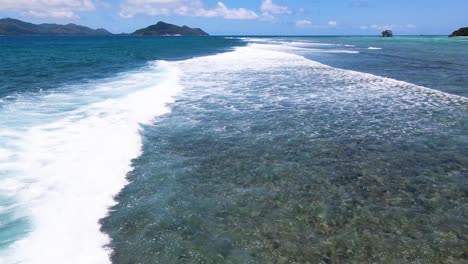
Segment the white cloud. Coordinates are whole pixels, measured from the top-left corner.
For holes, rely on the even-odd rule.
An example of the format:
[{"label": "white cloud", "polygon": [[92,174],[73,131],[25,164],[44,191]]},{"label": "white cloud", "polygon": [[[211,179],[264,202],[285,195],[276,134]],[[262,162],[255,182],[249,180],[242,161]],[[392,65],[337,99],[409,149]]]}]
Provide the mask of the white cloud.
[{"label": "white cloud", "polygon": [[74,19],[79,17],[75,12],[80,11],[88,11],[95,10],[95,4],[90,0],[0,0],[0,10],[4,10],[20,12],[21,15],[26,16],[38,17],[59,18],[65,18]]},{"label": "white cloud", "polygon": [[361,29],[364,30],[393,30],[395,27],[395,25],[381,25],[374,24],[370,25],[366,25],[357,27]]},{"label": "white cloud", "polygon": [[287,6],[283,6],[275,4],[272,0],[263,0],[260,8],[262,12],[262,17],[261,15],[260,20],[269,21],[275,21],[276,19],[275,15],[287,14],[291,14],[293,12]]},{"label": "white cloud", "polygon": [[309,20],[299,20],[295,22],[296,26],[297,27],[304,28],[323,29],[329,29],[337,26],[339,24],[335,21],[329,21],[325,24],[314,24]]},{"label": "white cloud", "polygon": [[308,20],[300,20],[296,21],[296,26],[299,27],[308,27],[312,25],[312,22]]},{"label": "white cloud", "polygon": [[60,19],[64,18],[73,19],[77,19],[80,17],[71,11],[43,11],[45,12],[39,11],[30,10],[26,12],[21,12],[22,17],[23,16],[41,18],[55,18]]},{"label": "white cloud", "polygon": [[209,10],[201,9],[200,8],[196,14],[197,16],[212,17],[222,17],[226,19],[234,19],[243,20],[254,19],[258,18],[258,16],[255,12],[248,10],[244,8],[230,9],[225,6],[222,2],[218,2],[216,8]]},{"label": "white cloud", "polygon": [[263,12],[260,18],[260,20],[265,21],[275,21],[276,19],[272,14],[265,12]]},{"label": "white cloud", "polygon": [[102,0],[92,0],[94,1],[96,6],[102,7],[106,9],[111,9],[112,7],[113,6],[109,3]]},{"label": "white cloud", "polygon": [[179,15],[184,16],[207,17],[221,17],[227,19],[247,20],[252,19],[257,19],[259,16],[253,11],[243,8],[237,8],[229,9],[223,2],[218,2],[215,8],[209,9],[204,8],[203,3],[199,0],[126,0],[121,7],[120,16],[128,18],[132,17],[138,14],[142,14],[154,16],[159,15]]},{"label": "white cloud", "polygon": [[380,30],[392,30],[394,27],[394,25],[378,25],[374,24],[368,27],[371,29]]},{"label": "white cloud", "polygon": [[177,14],[182,15],[202,8],[201,2],[197,1],[179,0],[125,0],[121,6],[121,10],[119,14],[123,17],[130,18],[137,14],[143,14],[155,16],[156,15],[166,15]]},{"label": "white cloud", "polygon": [[366,25],[360,26],[357,28],[364,30],[372,30],[376,31],[391,30],[396,30],[409,31],[413,30],[417,28],[417,26],[413,24],[399,25],[392,24],[382,25],[377,24],[374,24],[370,25]]},{"label": "white cloud", "polygon": [[274,14],[272,15],[284,14],[288,14],[292,13],[290,9],[286,6],[281,6],[273,3],[272,0],[263,0],[261,7],[261,11],[265,13]]}]

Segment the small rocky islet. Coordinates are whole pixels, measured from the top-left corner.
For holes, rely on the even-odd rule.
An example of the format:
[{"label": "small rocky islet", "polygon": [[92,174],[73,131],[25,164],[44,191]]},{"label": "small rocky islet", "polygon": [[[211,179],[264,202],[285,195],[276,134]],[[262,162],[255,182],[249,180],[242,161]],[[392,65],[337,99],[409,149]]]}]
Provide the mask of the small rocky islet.
[{"label": "small rocky islet", "polygon": [[449,37],[468,37],[468,27],[465,27],[461,28],[453,32]]},{"label": "small rocky islet", "polygon": [[382,37],[393,37],[393,32],[390,30],[386,30],[381,33],[382,35]]}]

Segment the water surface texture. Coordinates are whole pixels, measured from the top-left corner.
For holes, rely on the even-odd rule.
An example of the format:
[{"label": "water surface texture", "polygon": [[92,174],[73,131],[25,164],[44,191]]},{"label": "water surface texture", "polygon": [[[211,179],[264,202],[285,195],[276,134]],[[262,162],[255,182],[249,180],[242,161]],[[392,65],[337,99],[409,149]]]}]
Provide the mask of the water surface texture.
[{"label": "water surface texture", "polygon": [[[10,51],[0,50],[0,56],[26,64],[24,70],[8,67],[4,59],[0,64],[7,77],[1,80],[0,125],[0,262],[5,263],[463,263],[468,261],[468,137],[467,61],[468,49],[466,40],[437,37],[407,37],[388,40],[367,37],[171,38],[60,38],[0,38]],[[30,65],[24,56],[15,57],[10,52],[27,52],[47,62],[53,54],[63,63],[44,68]],[[25,69],[47,73],[51,78],[29,76]],[[87,58],[95,58],[95,67],[82,66]],[[76,60],[73,72],[62,70]],[[34,46],[43,47],[42,53],[33,53]]]}]

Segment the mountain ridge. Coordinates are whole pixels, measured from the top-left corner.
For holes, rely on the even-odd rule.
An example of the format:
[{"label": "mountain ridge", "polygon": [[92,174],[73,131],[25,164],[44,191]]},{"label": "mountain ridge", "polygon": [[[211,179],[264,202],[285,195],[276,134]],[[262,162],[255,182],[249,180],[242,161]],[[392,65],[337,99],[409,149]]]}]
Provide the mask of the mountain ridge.
[{"label": "mountain ridge", "polygon": [[[72,23],[64,24],[66,25],[50,23],[35,24],[12,18],[2,18],[0,21],[0,35],[15,35],[38,36],[42,35],[49,36],[109,36],[114,35],[110,32],[103,28],[94,29],[84,26]],[[209,36],[209,34],[199,28],[192,28],[185,25],[179,26],[161,21],[157,23],[137,30],[129,34],[124,33],[115,35],[152,36]]]},{"label": "mountain ridge", "polygon": [[185,25],[181,27],[173,24],[166,23],[160,20],[157,24],[151,25],[145,28],[138,29],[130,35],[139,36],[208,36],[210,35],[199,28],[191,28]]},{"label": "mountain ridge", "polygon": [[4,18],[0,20],[0,35],[47,35],[54,36],[59,35],[82,36],[102,36],[113,35],[110,32],[102,28],[94,29],[84,26],[71,23],[64,25],[51,23],[35,24],[11,18]]}]

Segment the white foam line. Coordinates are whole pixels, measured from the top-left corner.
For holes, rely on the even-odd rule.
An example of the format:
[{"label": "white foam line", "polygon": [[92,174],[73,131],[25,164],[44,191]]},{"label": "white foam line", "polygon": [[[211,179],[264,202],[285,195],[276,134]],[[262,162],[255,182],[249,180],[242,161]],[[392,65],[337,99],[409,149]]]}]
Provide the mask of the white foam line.
[{"label": "white foam line", "polygon": [[[254,54],[263,54],[258,51],[262,50],[266,51],[266,50],[278,53],[274,57],[279,57],[281,53],[286,58],[280,61],[287,63],[291,63],[295,62],[301,64],[306,65],[308,64],[313,67],[318,67],[327,68],[336,72],[341,76],[354,77],[358,79],[370,80],[372,79],[389,84],[394,86],[403,87],[406,89],[410,89],[428,94],[432,94],[458,103],[468,103],[468,98],[462,96],[451,94],[438,90],[390,78],[378,76],[373,74],[341,69],[336,68],[311,60],[299,55],[287,52],[289,47],[277,48],[280,45],[256,44],[251,44],[247,46],[238,48],[237,51],[251,49],[248,56],[251,58],[255,58]],[[276,58],[274,62],[280,64],[277,60],[279,58]],[[295,57],[295,61],[291,59]]]},{"label": "white foam line", "polygon": [[[120,81],[111,82],[103,85],[118,90],[124,87],[121,96],[116,96],[89,104],[84,102],[70,113],[56,120],[33,126],[20,134],[20,138],[16,142],[15,159],[9,163],[13,168],[6,172],[9,176],[1,181],[2,191],[6,191],[15,197],[21,212],[31,223],[32,231],[24,238],[14,243],[0,259],[0,263],[54,264],[65,263],[77,264],[110,263],[109,257],[110,251],[104,247],[110,242],[109,237],[100,231],[99,219],[106,216],[108,208],[116,203],[113,198],[127,183],[126,174],[132,169],[131,160],[139,156],[141,152],[140,124],[147,124],[155,117],[169,112],[168,104],[173,102],[173,97],[182,89],[178,83],[179,73],[175,68],[165,62],[148,68],[146,72],[130,74]],[[63,99],[75,100],[79,94],[61,95]],[[4,150],[2,155],[5,159],[13,155],[11,151]],[[166,71],[162,77],[158,78],[160,70]],[[47,104],[51,98],[47,98],[42,103]],[[31,111],[38,111],[32,105]],[[55,99],[49,102],[54,105]]]},{"label": "white foam line", "polygon": [[340,53],[357,54],[361,52],[352,50],[336,49],[319,49],[300,47],[293,46],[287,45],[262,44],[261,44],[256,43],[252,44],[249,44],[249,46],[256,48],[266,49],[271,50],[288,52],[286,51],[301,51],[315,53]]},{"label": "white foam line", "polygon": [[[338,79],[347,79],[359,84],[366,83],[365,89],[380,89],[386,92],[388,86],[402,91],[411,90],[411,99],[423,92],[466,103],[468,99],[408,83],[364,73],[333,68],[297,55],[272,49],[265,45],[251,45],[238,48],[232,52],[160,65],[139,73],[130,74],[117,81],[96,86],[97,94],[87,93],[85,103],[75,99],[81,94],[70,94],[70,101],[83,104],[68,111],[62,116],[55,116],[39,124],[35,122],[29,127],[7,132],[14,135],[15,147],[10,147],[1,155],[12,166],[6,172],[10,177],[3,178],[3,189],[16,198],[21,211],[32,223],[32,231],[25,237],[11,246],[8,253],[0,259],[0,263],[55,264],[61,263],[80,264],[109,263],[110,251],[103,248],[110,241],[109,237],[101,232],[98,220],[105,216],[108,208],[115,203],[113,196],[119,192],[127,182],[125,176],[132,169],[131,160],[139,156],[141,151],[140,124],[148,123],[156,116],[170,112],[167,106],[181,89],[179,82],[179,73],[172,65],[178,66],[190,76],[213,75],[218,71],[225,73],[267,71],[271,68],[280,69],[302,70],[307,67],[317,73]],[[43,99],[42,106],[55,105],[69,97],[65,95]],[[31,111],[39,111],[32,101]],[[209,89],[224,89],[216,84]],[[166,70],[165,74],[158,74],[161,68]],[[20,111],[29,111],[23,104]],[[120,89],[122,96],[117,96]],[[215,79],[210,77],[206,82]]]},{"label": "white foam line", "polygon": [[294,41],[292,42],[283,42],[283,44],[294,46],[308,47],[311,46],[341,46],[338,44],[325,43],[313,42],[298,42]]},{"label": "white foam line", "polygon": [[[244,47],[238,47],[235,51],[216,55],[188,60],[178,63],[186,71],[190,71],[194,68],[208,68],[216,69],[223,72],[236,71],[241,71],[250,69],[255,70],[260,69],[267,70],[270,68],[288,68],[292,66],[310,67],[316,69],[320,69],[320,72],[342,78],[364,82],[369,89],[390,86],[400,91],[409,90],[417,92],[421,92],[426,95],[436,95],[437,97],[446,99],[456,103],[468,104],[468,98],[461,96],[450,94],[437,90],[393,79],[355,71],[335,68],[306,58],[294,53],[295,50],[287,46],[283,46],[277,45],[252,43]],[[192,67],[197,64],[200,67]]]}]

